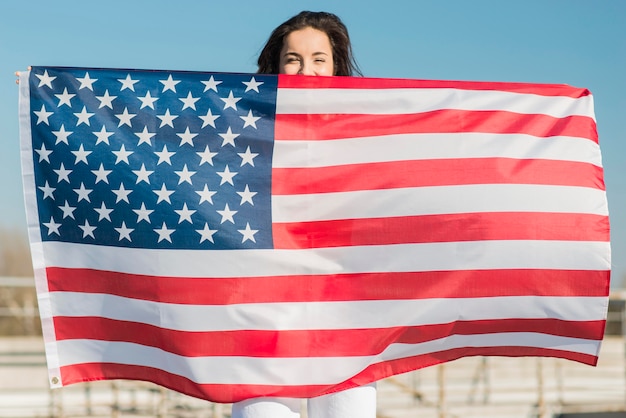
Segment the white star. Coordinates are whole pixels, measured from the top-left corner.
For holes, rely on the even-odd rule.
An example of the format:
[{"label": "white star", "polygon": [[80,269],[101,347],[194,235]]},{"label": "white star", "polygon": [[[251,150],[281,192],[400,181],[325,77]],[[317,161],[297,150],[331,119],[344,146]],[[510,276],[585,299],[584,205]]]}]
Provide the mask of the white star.
[{"label": "white star", "polygon": [[102,142],[107,143],[105,144],[110,145],[109,141],[109,137],[113,135],[115,133],[106,131],[104,124],[99,132],[93,132],[96,136],[97,138],[96,145]]},{"label": "white star", "polygon": [[184,207],[180,210],[175,210],[175,212],[179,215],[179,219],[178,224],[182,223],[183,221],[187,221],[192,224],[193,224],[191,217],[196,211],[197,210],[189,210],[186,203],[184,203],[183,206]]},{"label": "white star", "polygon": [[140,107],[141,110],[145,107],[149,107],[153,109],[154,109],[154,102],[158,100],[158,98],[154,97],[154,98],[151,96],[150,91],[147,91],[145,96],[143,97],[137,97],[142,103]]},{"label": "white star", "polygon": [[243,153],[237,153],[242,159],[241,166],[244,166],[245,164],[249,164],[253,167],[254,167],[254,163],[253,159],[259,155],[258,153],[252,153],[249,146],[248,146],[245,152]]},{"label": "white star", "polygon": [[64,204],[64,206],[59,207],[63,212],[63,219],[67,218],[65,217],[70,217],[73,219],[75,219],[73,212],[77,208],[69,206],[67,199]]},{"label": "white star", "polygon": [[34,112],[38,119],[37,120],[37,125],[43,122],[47,125],[49,125],[49,123],[48,118],[54,113],[52,112],[47,112],[45,108],[45,104],[44,106],[43,103],[40,111],[34,111]]},{"label": "white star", "polygon": [[147,127],[145,125],[143,131],[139,133],[135,133],[135,134],[139,139],[138,146],[144,143],[148,144],[149,146],[153,145],[151,143],[152,136],[153,137],[157,134],[148,132]]},{"label": "white star", "polygon": [[83,147],[83,144],[80,144],[79,149],[76,151],[71,151],[75,156],[75,165],[79,162],[83,162],[88,165],[87,156],[89,155],[93,152],[91,151],[85,151]]},{"label": "white star", "polygon": [[51,222],[45,223],[42,224],[48,228],[48,236],[52,234],[53,233],[55,233],[60,236],[59,228],[61,225],[61,223],[56,223],[53,218],[52,216],[49,221]]},{"label": "white star", "polygon": [[108,108],[113,109],[112,101],[118,97],[116,96],[110,96],[108,90],[109,89],[105,90],[105,94],[102,96],[96,96],[96,97],[100,102],[99,108],[106,107],[110,107]]},{"label": "white star", "polygon": [[116,194],[116,203],[117,203],[123,200],[124,201],[128,203],[130,203],[128,197],[128,195],[134,190],[126,190],[123,183],[120,183],[120,188],[116,190],[112,190],[113,193]]},{"label": "white star", "polygon": [[197,172],[195,171],[188,171],[187,166],[186,164],[185,164],[182,171],[175,171],[175,172],[179,177],[178,185],[179,183],[179,185],[184,182],[188,182],[189,184],[193,184],[191,180],[191,176],[192,176]]},{"label": "white star", "polygon": [[137,219],[137,223],[138,223],[143,220],[144,220],[149,223],[151,223],[150,218],[149,220],[149,215],[155,211],[153,210],[147,210],[143,201],[140,209],[133,209],[133,211],[137,214],[138,218]]},{"label": "white star", "polygon": [[172,92],[176,93],[176,88],[175,86],[181,81],[177,80],[173,80],[173,79],[170,73],[167,80],[160,80],[158,81],[164,85],[162,92],[169,90],[174,91]]},{"label": "white star", "polygon": [[233,134],[230,127],[229,127],[226,133],[223,133],[217,134],[223,138],[222,147],[228,144],[232,145],[233,147],[235,146],[235,142],[233,141],[241,134]]},{"label": "white star", "polygon": [[94,208],[95,211],[99,214],[99,218],[98,221],[101,221],[105,219],[109,221],[110,222],[111,221],[110,217],[110,213],[114,210],[112,209],[107,208],[104,202],[102,202],[100,208]]},{"label": "white star", "polygon": [[249,91],[252,90],[256,91],[258,94],[259,90],[258,87],[263,84],[265,83],[256,81],[254,77],[253,76],[249,82],[242,82],[245,86],[246,84],[246,89],[244,92],[244,93]]},{"label": "white star", "polygon": [[129,156],[133,154],[133,152],[131,151],[127,151],[125,150],[125,146],[123,143],[119,151],[112,151],[112,153],[116,155],[117,159],[115,164],[117,164],[123,161],[127,164],[129,164],[128,157]]},{"label": "white star", "polygon": [[252,199],[257,193],[258,192],[251,192],[248,185],[246,185],[244,191],[242,192],[236,192],[237,194],[241,196],[241,200],[240,205],[242,205],[247,202],[254,206]]},{"label": "white star", "polygon": [[43,87],[41,86],[45,85],[52,89],[52,81],[56,79],[58,77],[53,77],[49,76],[47,70],[44,70],[44,74],[42,75],[35,74],[36,77],[39,78],[40,82],[39,81],[38,87]]},{"label": "white star", "polygon": [[130,242],[131,241],[130,234],[130,233],[134,231],[135,230],[131,228],[127,228],[124,221],[122,221],[122,224],[120,228],[114,228],[119,234],[119,241],[123,240],[121,239],[126,239]]},{"label": "white star", "polygon": [[213,115],[211,109],[208,109],[207,114],[204,116],[199,116],[199,118],[203,120],[203,124],[201,128],[203,128],[207,126],[207,125],[211,125],[214,129],[216,127],[215,122],[216,119],[220,117],[220,115]]},{"label": "white star", "polygon": [[222,185],[225,183],[229,183],[234,186],[233,179],[234,176],[238,174],[237,172],[230,172],[228,164],[223,172],[216,172],[221,178],[220,185]]},{"label": "white star", "polygon": [[232,90],[231,90],[228,97],[226,98],[219,98],[225,103],[224,108],[225,111],[227,108],[231,108],[237,111],[237,108],[236,103],[242,98],[237,98],[233,96],[233,94]]},{"label": "white star", "polygon": [[208,81],[202,81],[202,82],[205,86],[203,92],[210,90],[217,92],[217,85],[221,84],[223,82],[221,81],[215,81],[214,77],[212,75]]},{"label": "white star", "polygon": [[170,165],[171,165],[171,161],[170,158],[171,156],[177,154],[174,152],[169,152],[166,145],[163,145],[163,150],[159,152],[155,152],[155,153],[159,158],[157,164],[158,165],[164,162]]},{"label": "white star", "polygon": [[123,125],[127,125],[132,128],[131,119],[132,119],[137,115],[135,114],[129,114],[128,110],[125,106],[125,108],[122,114],[116,114],[114,115],[119,121],[118,127],[121,127]]},{"label": "white star", "polygon": [[167,229],[165,222],[163,222],[162,227],[159,229],[154,229],[155,232],[159,235],[158,242],[161,242],[162,240],[166,240],[171,243],[171,239],[170,235],[176,230],[172,229]]},{"label": "white star", "polygon": [[205,224],[204,228],[200,230],[196,230],[201,236],[200,240],[200,244],[206,240],[211,241],[209,242],[214,243],[213,236],[217,231],[218,230],[212,230],[208,227],[208,223],[205,223]]},{"label": "white star", "polygon": [[90,189],[86,189],[83,182],[81,182],[81,186],[77,189],[73,189],[73,190],[78,196],[77,202],[79,202],[83,200],[85,200],[90,203],[91,203],[89,196],[89,194],[94,190]]},{"label": "white star", "polygon": [[193,138],[194,138],[199,134],[194,134],[190,133],[189,128],[190,127],[186,127],[186,129],[184,133],[177,133],[176,135],[180,137],[181,139],[179,146],[181,146],[186,143],[192,146],[193,147],[194,146],[193,142]]},{"label": "white star", "polygon": [[234,224],[234,222],[235,224],[233,216],[239,211],[234,211],[229,208],[228,204],[226,204],[224,210],[217,210],[217,214],[218,212],[220,214],[222,218],[220,223],[222,224],[227,221],[228,221]]},{"label": "white star", "polygon": [[39,160],[40,164],[44,160],[50,163],[49,156],[53,151],[51,150],[47,150],[45,146],[45,143],[42,143],[41,147],[39,150],[35,149],[35,153],[39,154]]},{"label": "white star", "polygon": [[77,78],[77,79],[80,83],[79,90],[84,88],[88,88],[89,90],[93,91],[93,86],[91,85],[99,79],[91,79],[87,71],[84,78]]},{"label": "white star", "polygon": [[108,175],[113,171],[111,170],[105,170],[103,165],[101,162],[99,169],[97,170],[91,170],[91,171],[96,177],[95,184],[96,184],[101,181],[102,181],[108,184]]},{"label": "white star", "polygon": [[196,192],[200,197],[199,205],[205,201],[213,205],[212,196],[216,194],[217,192],[209,190],[207,185],[205,183],[204,189],[201,191],[196,191]]},{"label": "white star", "polygon": [[137,177],[136,184],[138,184],[142,181],[146,182],[146,183],[150,184],[149,177],[150,175],[154,173],[154,171],[152,171],[146,170],[145,165],[142,163],[140,170],[132,170],[132,171]]},{"label": "white star", "polygon": [[244,121],[244,125],[243,128],[246,128],[247,126],[251,126],[257,129],[256,122],[258,120],[262,118],[253,116],[252,111],[250,109],[247,116],[240,116],[240,118]]},{"label": "white star", "polygon": [[170,204],[172,204],[171,203],[169,196],[174,193],[173,189],[172,191],[166,189],[165,184],[163,184],[161,189],[159,190],[153,190],[154,193],[157,194],[158,198],[157,200],[157,204],[161,202],[161,201],[165,201]]},{"label": "white star", "polygon": [[247,240],[251,240],[252,242],[256,243],[254,236],[258,231],[259,230],[253,230],[249,227],[251,226],[247,222],[246,227],[244,230],[237,230],[243,235],[242,242],[243,243],[247,241]]},{"label": "white star", "polygon": [[66,87],[64,90],[62,94],[55,94],[55,95],[59,100],[58,107],[61,107],[62,105],[66,105],[71,108],[71,99],[77,95],[75,94],[69,94]]},{"label": "white star", "polygon": [[156,115],[161,121],[160,128],[164,126],[164,125],[168,125],[173,128],[173,120],[177,118],[179,116],[175,115],[171,115],[169,109],[167,109],[164,115]]},{"label": "white star", "polygon": [[65,131],[64,125],[63,123],[59,131],[52,131],[52,133],[56,136],[56,140],[55,145],[60,144],[58,143],[63,142],[68,145],[69,145],[68,138],[69,135],[73,133],[72,131]]},{"label": "white star", "polygon": [[43,199],[50,198],[54,200],[53,192],[57,189],[56,188],[50,187],[48,182],[47,179],[44,186],[40,186],[38,187],[43,193]]},{"label": "white star", "polygon": [[65,181],[69,184],[70,183],[69,176],[72,172],[72,170],[66,170],[63,163],[61,163],[60,168],[57,170],[53,170],[58,176],[57,184],[58,183],[62,182],[60,181]]},{"label": "white star", "polygon": [[87,124],[85,125],[90,126],[90,123],[89,118],[93,116],[95,114],[93,113],[88,113],[85,106],[83,106],[82,112],[78,113],[74,113],[74,114],[78,119],[76,126],[77,124],[77,126],[81,124],[82,123]]},{"label": "white star", "polygon": [[196,152],[196,154],[200,156],[201,160],[199,164],[200,165],[207,163],[213,166],[213,157],[214,157],[219,153],[211,152],[210,150],[208,144],[203,152]]},{"label": "white star", "polygon": [[85,224],[83,225],[78,225],[83,231],[83,237],[81,238],[85,238],[88,236],[90,236],[95,239],[93,232],[96,228],[96,226],[91,226],[88,221],[89,220],[85,220]]},{"label": "white star", "polygon": [[131,74],[127,74],[127,77],[124,79],[118,79],[118,81],[122,83],[120,90],[121,91],[126,90],[124,89],[129,89],[134,92],[134,84],[135,84],[140,80],[133,80],[130,75]]},{"label": "white star", "polygon": [[187,108],[192,108],[190,109],[196,110],[195,103],[201,98],[196,98],[192,97],[191,92],[189,92],[187,97],[185,98],[179,98],[179,100],[183,102],[183,106],[181,110],[183,110]]}]

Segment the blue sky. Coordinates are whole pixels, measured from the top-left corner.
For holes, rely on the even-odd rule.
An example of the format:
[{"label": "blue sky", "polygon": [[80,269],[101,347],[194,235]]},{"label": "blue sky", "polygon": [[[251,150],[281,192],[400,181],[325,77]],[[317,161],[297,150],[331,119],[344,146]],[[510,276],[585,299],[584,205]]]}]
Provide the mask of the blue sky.
[{"label": "blue sky", "polygon": [[409,0],[378,2],[366,0],[322,1],[203,1],[177,0],[87,2],[83,0],[34,1],[23,4],[7,1],[0,3],[0,143],[4,146],[0,156],[0,226],[26,231],[20,174],[17,107],[18,91],[13,73],[30,65],[139,68],[239,72],[254,72],[257,56],[272,28],[301,10],[324,10],[338,14],[348,26],[357,58],[365,76],[431,79],[559,83],[588,88],[593,93],[605,171],[612,231],[613,267],[613,288],[626,283],[626,0],[531,0],[517,1],[477,0],[431,1]]}]

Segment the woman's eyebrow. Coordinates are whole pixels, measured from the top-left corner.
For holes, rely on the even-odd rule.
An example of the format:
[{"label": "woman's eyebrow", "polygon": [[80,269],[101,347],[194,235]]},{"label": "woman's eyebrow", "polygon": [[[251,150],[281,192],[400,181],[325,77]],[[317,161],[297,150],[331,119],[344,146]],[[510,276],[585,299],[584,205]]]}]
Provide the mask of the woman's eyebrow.
[{"label": "woman's eyebrow", "polygon": [[[296,52],[288,51],[283,54],[283,57],[290,56],[294,56],[299,58],[303,57],[301,55]],[[311,55],[317,56],[315,55],[324,55],[328,56],[329,54],[325,52],[321,51],[317,51],[319,52],[315,52]]]}]

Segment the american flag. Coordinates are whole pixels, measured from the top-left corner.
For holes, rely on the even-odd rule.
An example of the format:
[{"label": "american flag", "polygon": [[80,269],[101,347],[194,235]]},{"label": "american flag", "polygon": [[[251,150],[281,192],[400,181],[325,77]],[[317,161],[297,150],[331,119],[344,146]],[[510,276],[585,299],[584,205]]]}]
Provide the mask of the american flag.
[{"label": "american flag", "polygon": [[142,379],[200,398],[226,403],[259,396],[311,397],[372,382],[393,375],[468,356],[485,355],[558,357],[593,365],[597,360],[607,313],[610,267],[608,210],[592,98],[588,90],[561,85],[271,75],[113,69],[35,67],[20,78],[20,120],[25,198],[51,387],[102,379]]}]

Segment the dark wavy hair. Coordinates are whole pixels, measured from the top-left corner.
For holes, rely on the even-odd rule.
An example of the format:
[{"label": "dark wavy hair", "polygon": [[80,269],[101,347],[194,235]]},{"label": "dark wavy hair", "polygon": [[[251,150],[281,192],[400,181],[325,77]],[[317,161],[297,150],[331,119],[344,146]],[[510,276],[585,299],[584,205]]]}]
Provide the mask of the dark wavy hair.
[{"label": "dark wavy hair", "polygon": [[271,34],[258,58],[258,74],[279,74],[280,55],[285,37],[292,32],[309,27],[319,30],[327,34],[332,48],[334,67],[334,75],[343,76],[362,75],[357,63],[353,55],[352,48],[347,28],[337,15],[326,12],[320,12],[302,11],[277,27]]}]

